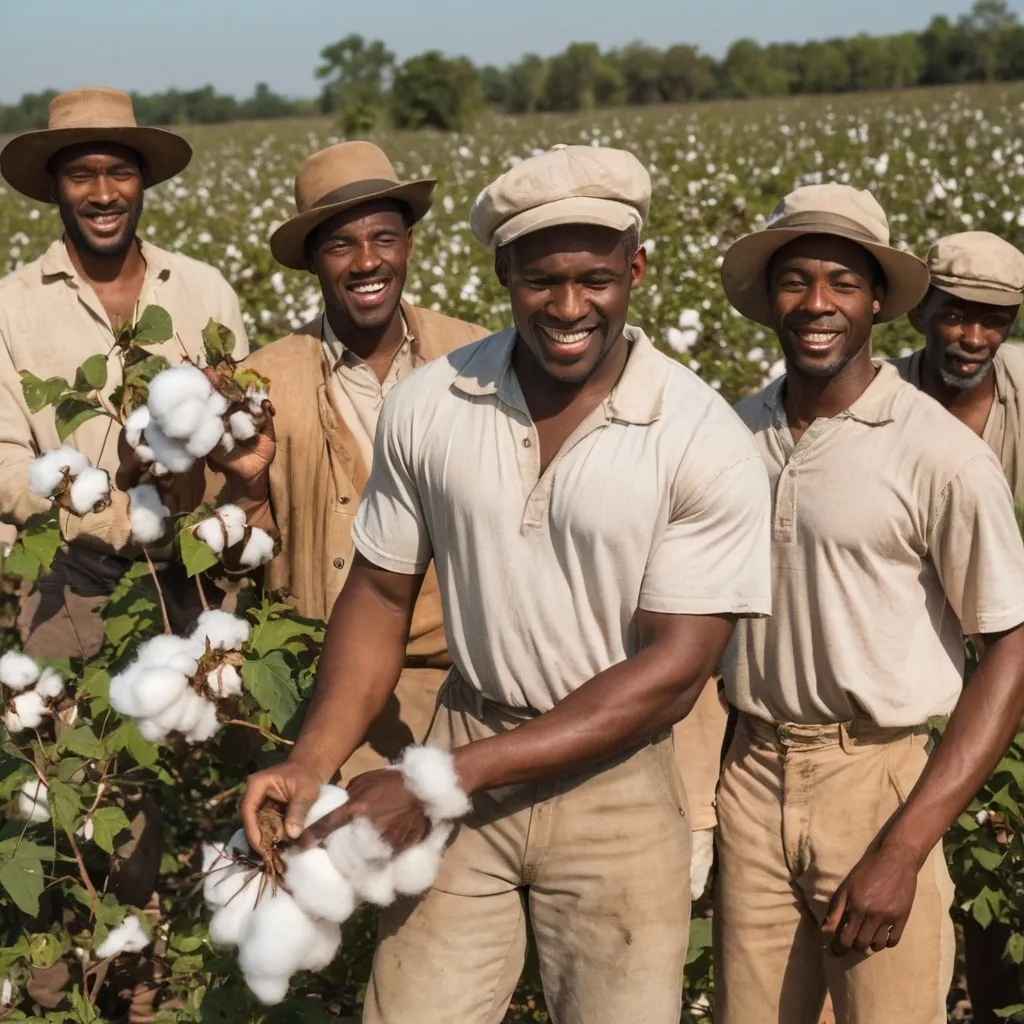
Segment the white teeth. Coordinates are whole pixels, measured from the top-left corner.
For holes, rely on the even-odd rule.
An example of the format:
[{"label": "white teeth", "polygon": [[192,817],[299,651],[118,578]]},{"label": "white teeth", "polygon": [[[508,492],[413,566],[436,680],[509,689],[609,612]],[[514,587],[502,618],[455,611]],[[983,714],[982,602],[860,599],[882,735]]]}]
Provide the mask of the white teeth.
[{"label": "white teeth", "polygon": [[378,282],[352,286],[352,290],[358,294],[373,294],[382,291],[386,286],[386,282]]},{"label": "white teeth", "polygon": [[569,346],[577,344],[586,339],[594,331],[591,329],[570,333],[555,331],[544,326],[543,330],[556,344]]},{"label": "white teeth", "polygon": [[814,344],[823,344],[832,340],[836,335],[833,333],[806,333],[804,336],[805,341]]}]

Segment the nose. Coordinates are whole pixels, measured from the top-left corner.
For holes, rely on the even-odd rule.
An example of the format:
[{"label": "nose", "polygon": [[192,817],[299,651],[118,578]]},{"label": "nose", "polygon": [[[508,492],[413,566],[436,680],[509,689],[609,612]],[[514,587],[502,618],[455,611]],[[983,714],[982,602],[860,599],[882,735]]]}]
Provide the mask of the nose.
[{"label": "nose", "polygon": [[100,173],[93,178],[93,185],[88,198],[93,204],[103,206],[110,205],[116,202],[120,196],[116,181],[110,175]]},{"label": "nose", "polygon": [[353,266],[356,271],[360,273],[371,273],[381,265],[382,261],[380,254],[376,246],[370,241],[365,241],[358,248]]},{"label": "nose", "polygon": [[974,322],[966,322],[961,325],[960,340],[961,345],[967,352],[977,352],[983,350],[986,346],[983,327],[980,323]]},{"label": "nose", "polygon": [[836,307],[832,290],[826,280],[813,281],[803,294],[800,308],[807,313],[817,317],[836,312]]},{"label": "nose", "polygon": [[553,289],[546,311],[550,317],[568,325],[577,323],[590,314],[590,303],[587,297],[585,289],[574,284],[567,283]]}]

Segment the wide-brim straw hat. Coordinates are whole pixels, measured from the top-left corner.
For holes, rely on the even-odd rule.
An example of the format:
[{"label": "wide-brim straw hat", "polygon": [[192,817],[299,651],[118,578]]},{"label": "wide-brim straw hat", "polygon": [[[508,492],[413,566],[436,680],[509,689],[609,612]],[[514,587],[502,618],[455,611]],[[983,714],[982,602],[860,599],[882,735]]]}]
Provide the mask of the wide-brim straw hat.
[{"label": "wide-brim straw hat", "polygon": [[48,128],[24,133],[11,140],[0,153],[0,172],[9,184],[20,193],[41,202],[53,202],[47,166],[56,154],[67,147],[91,142],[120,144],[138,153],[143,162],[142,173],[145,188],[173,177],[182,171],[192,159],[192,148],[184,138],[168,130],[137,125],[131,97],[122,91],[101,87],[89,87],[64,93],[51,100]]},{"label": "wide-brim straw hat", "polygon": [[830,235],[856,242],[872,254],[885,273],[887,288],[876,322],[891,322],[914,308],[926,294],[929,286],[929,272],[926,264],[914,255],[891,246],[888,222],[883,209],[869,192],[838,183],[801,187],[782,199],[762,228],[737,240],[725,254],[721,270],[723,285],[730,303],[747,318],[768,327],[774,324],[769,295],[767,269],[774,254],[794,239],[809,235]]},{"label": "wide-brim straw hat", "polygon": [[437,183],[434,178],[404,182],[399,180],[387,155],[374,144],[362,141],[351,141],[334,145],[307,158],[300,167],[295,181],[295,200],[297,213],[275,230],[270,239],[271,252],[278,262],[290,268],[302,270],[308,267],[305,249],[306,239],[319,225],[342,211],[376,200],[390,199],[404,203],[410,211],[412,224],[418,222],[430,209]]}]

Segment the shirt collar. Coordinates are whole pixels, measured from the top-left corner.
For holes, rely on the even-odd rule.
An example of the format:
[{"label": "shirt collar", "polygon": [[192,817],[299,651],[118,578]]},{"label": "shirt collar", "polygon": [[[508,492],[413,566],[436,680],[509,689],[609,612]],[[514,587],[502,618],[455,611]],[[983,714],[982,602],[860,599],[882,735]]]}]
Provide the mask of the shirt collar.
[{"label": "shirt collar", "polygon": [[[40,259],[40,270],[43,277],[63,277],[77,280],[79,276],[70,258],[65,241],[65,236],[61,235],[58,239],[54,240]],[[152,276],[161,281],[166,281],[172,272],[173,262],[172,254],[156,246],[137,238],[136,242],[147,267],[147,278]]]},{"label": "shirt collar", "polygon": [[[342,361],[347,359],[356,364],[364,361],[350,350],[338,337],[331,324],[325,310],[321,317],[321,338],[330,353],[332,361],[328,369],[332,373],[337,370]],[[404,312],[400,312],[405,330],[403,342],[409,344],[412,350],[414,367],[419,365],[417,340],[410,328]]]},{"label": "shirt collar", "polygon": [[[641,329],[627,325],[623,331],[632,347],[624,369],[605,402],[609,417],[627,423],[647,425],[661,418],[670,377],[664,364],[664,359]],[[453,384],[459,390],[471,396],[496,395],[506,403],[518,407],[525,406],[511,363],[517,335],[516,327],[511,327],[478,344]]]}]

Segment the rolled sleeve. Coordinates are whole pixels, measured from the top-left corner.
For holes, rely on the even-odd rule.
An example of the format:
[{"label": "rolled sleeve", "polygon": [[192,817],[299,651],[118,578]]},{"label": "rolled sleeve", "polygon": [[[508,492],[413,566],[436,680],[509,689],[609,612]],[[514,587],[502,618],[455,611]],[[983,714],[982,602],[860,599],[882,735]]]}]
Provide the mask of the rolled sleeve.
[{"label": "rolled sleeve", "polygon": [[414,465],[413,432],[408,409],[403,407],[401,385],[393,390],[384,404],[378,424],[374,444],[373,467],[352,528],[353,541],[357,550],[373,564],[393,572],[409,575],[425,574],[432,557],[432,545],[423,513]]},{"label": "rolled sleeve", "polygon": [[[709,615],[714,614],[765,615],[771,612],[770,545],[771,498],[767,475],[762,459],[756,454],[740,460],[721,473],[697,496],[677,502],[664,532],[649,561],[641,589],[639,608],[648,611],[675,614]],[[682,490],[683,482],[677,479],[677,487]]]}]

